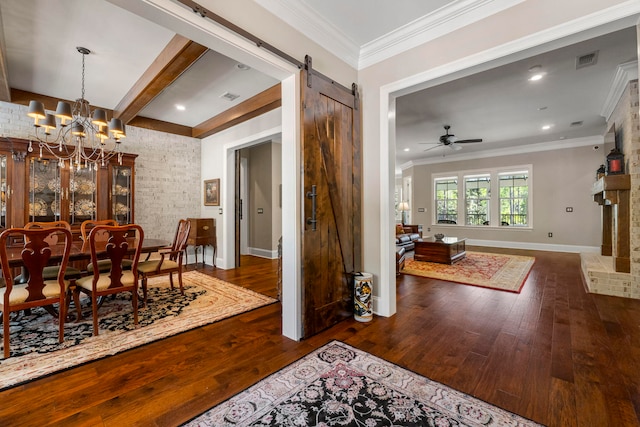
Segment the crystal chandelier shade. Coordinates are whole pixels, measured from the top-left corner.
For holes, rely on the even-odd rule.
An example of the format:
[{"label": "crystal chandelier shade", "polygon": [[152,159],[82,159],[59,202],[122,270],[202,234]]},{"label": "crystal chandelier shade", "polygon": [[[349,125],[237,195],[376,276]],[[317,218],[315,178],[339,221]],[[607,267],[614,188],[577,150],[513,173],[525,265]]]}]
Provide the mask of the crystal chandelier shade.
[{"label": "crystal chandelier shade", "polygon": [[[122,154],[120,150],[121,140],[126,137],[125,126],[119,118],[112,118],[108,123],[106,111],[97,108],[92,111],[89,103],[85,98],[85,56],[92,52],[88,49],[83,47],[77,47],[78,52],[82,54],[82,76],[81,97],[75,100],[73,106],[64,101],[59,101],[54,114],[47,113],[41,101],[30,100],[28,116],[34,119],[35,140],[30,140],[28,151],[32,153],[35,143],[40,150],[39,154],[41,158],[45,152],[55,157],[62,162],[60,164],[63,168],[68,160],[69,165],[77,168],[93,166],[96,170],[99,165],[104,166],[109,159],[118,155],[118,162],[122,162]],[[59,119],[59,127],[56,119]]]}]

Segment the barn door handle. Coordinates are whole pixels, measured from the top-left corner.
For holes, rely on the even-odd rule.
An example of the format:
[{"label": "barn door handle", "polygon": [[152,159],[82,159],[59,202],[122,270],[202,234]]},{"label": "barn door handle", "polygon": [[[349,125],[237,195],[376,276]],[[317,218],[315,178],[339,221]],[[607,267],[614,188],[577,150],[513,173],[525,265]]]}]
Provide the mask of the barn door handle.
[{"label": "barn door handle", "polygon": [[307,218],[306,222],[307,224],[312,226],[312,231],[316,231],[316,226],[317,222],[316,215],[316,199],[317,195],[316,190],[316,185],[312,185],[312,190],[311,191],[306,193],[306,197],[311,199],[312,201],[312,210],[311,217]]}]

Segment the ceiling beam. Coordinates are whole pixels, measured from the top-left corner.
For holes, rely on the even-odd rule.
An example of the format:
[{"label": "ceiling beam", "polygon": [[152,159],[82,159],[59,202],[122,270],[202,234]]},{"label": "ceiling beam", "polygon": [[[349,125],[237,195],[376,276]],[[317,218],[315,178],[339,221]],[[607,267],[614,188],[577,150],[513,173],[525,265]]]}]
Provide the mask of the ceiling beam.
[{"label": "ceiling beam", "polygon": [[129,126],[153,130],[183,136],[191,137],[192,133],[192,127],[181,125],[173,123],[145,117],[137,116],[127,123]]},{"label": "ceiling beam", "polygon": [[114,117],[119,118],[125,123],[129,123],[147,104],[174,81],[209,49],[180,35],[175,35],[154,61],[114,109]]},{"label": "ceiling beam", "polygon": [[243,122],[277,108],[281,106],[281,84],[279,83],[272,87],[213,117],[193,127],[193,137],[202,139]]},{"label": "ceiling beam", "polygon": [[[137,116],[129,122],[128,125],[168,133],[185,136],[192,136],[192,128],[190,127],[144,117]],[[65,101],[72,105],[75,101],[54,98],[48,96],[11,88],[11,103],[28,106],[31,99],[42,102],[46,110],[56,111],[57,101]],[[114,113],[111,110],[100,107],[96,107],[102,109],[106,112],[108,117]]]},{"label": "ceiling beam", "polygon": [[[27,91],[11,88],[10,90],[11,102],[15,104],[24,105],[28,106],[30,101],[30,100],[41,101],[46,110],[56,111],[58,101],[64,101],[73,106],[75,101],[66,100],[52,97]],[[101,107],[92,106],[92,110],[95,108],[101,108],[107,113],[107,117],[113,114],[112,110]]]},{"label": "ceiling beam", "polygon": [[[11,96],[8,78],[7,58],[4,37],[0,37],[0,101],[11,102]],[[0,13],[0,35],[4,35],[4,29],[2,23],[2,17]]]}]

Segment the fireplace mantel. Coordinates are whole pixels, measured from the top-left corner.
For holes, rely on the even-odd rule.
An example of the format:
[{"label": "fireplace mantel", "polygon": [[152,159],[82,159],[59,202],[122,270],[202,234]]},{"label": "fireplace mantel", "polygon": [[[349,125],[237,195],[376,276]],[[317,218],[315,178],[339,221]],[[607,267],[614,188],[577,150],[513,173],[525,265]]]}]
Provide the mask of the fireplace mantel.
[{"label": "fireplace mantel", "polygon": [[630,273],[630,194],[631,184],[630,175],[625,174],[609,175],[602,177],[595,182],[592,188],[592,193],[595,202],[602,206],[602,238],[601,255],[612,256],[616,272]]}]

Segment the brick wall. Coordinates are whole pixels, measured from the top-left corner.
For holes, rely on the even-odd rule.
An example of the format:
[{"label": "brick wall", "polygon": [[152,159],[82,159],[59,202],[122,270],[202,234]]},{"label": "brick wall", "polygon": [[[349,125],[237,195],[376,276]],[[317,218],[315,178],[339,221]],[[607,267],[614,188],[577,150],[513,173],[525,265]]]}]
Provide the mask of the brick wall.
[{"label": "brick wall", "polygon": [[604,266],[596,266],[601,261],[591,257],[582,257],[582,266],[590,291],[596,293],[640,299],[640,145],[639,92],[638,79],[629,82],[622,95],[607,124],[607,130],[615,124],[616,132],[622,131],[622,143],[625,159],[626,173],[630,174],[631,182],[630,198],[631,202],[630,241],[631,255],[631,273],[616,273],[610,265]]},{"label": "brick wall", "polygon": [[[201,201],[201,143],[199,139],[174,135],[156,131],[128,126],[127,135],[122,144],[124,152],[139,154],[136,160],[135,203],[135,221],[142,226],[147,237],[172,240],[179,218],[199,217]],[[0,102],[0,136],[6,136],[27,139],[33,134],[32,121],[26,114],[28,107],[4,102]]]}]

